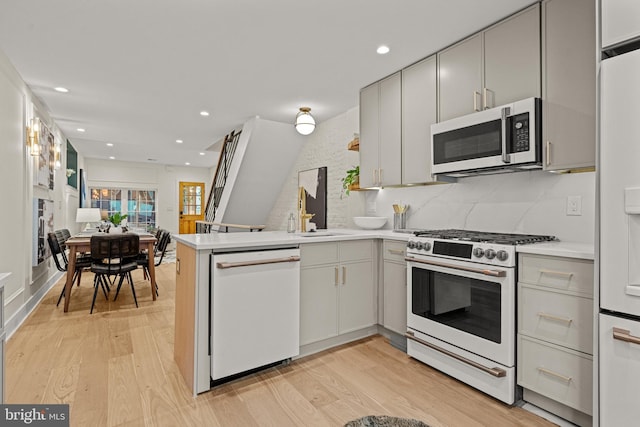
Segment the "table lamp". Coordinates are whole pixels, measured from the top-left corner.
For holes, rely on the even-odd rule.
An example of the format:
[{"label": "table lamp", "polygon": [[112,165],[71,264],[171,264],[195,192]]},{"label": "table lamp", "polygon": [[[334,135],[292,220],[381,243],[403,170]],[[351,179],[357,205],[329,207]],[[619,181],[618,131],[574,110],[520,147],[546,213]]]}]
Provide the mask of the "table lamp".
[{"label": "table lamp", "polygon": [[101,222],[101,213],[99,208],[78,208],[76,215],[76,222],[82,223],[86,223],[83,229],[87,229],[90,227],[90,223]]}]

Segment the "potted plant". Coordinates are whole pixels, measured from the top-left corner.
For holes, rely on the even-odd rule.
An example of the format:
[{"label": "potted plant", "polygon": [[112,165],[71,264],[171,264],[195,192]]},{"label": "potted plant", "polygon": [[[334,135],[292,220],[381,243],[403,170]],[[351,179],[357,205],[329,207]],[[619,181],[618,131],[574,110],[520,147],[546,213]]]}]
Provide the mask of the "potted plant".
[{"label": "potted plant", "polygon": [[116,212],[109,216],[108,221],[114,226],[107,229],[107,233],[111,232],[111,233],[115,232],[115,233],[127,231],[124,225],[120,227],[122,223],[128,216],[127,214],[121,214],[120,212]]},{"label": "potted plant", "polygon": [[343,193],[348,196],[350,191],[359,188],[359,166],[355,166],[350,169],[346,171],[346,176],[342,180]]}]

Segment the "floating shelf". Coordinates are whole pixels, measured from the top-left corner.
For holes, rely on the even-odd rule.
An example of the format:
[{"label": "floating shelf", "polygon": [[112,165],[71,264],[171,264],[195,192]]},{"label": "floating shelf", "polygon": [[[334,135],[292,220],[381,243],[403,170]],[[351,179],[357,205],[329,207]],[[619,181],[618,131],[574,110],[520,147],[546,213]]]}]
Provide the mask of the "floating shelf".
[{"label": "floating shelf", "polygon": [[348,150],[353,151],[359,151],[359,138],[354,138],[353,140],[348,143]]}]

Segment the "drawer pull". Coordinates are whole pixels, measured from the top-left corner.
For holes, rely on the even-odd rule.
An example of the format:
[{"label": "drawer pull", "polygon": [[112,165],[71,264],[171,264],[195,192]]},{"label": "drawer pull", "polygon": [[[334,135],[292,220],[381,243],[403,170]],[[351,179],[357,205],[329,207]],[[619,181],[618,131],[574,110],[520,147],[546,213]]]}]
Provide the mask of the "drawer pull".
[{"label": "drawer pull", "polygon": [[399,255],[404,255],[405,253],[405,251],[404,250],[400,250],[388,249],[388,251],[390,254]]},{"label": "drawer pull", "polygon": [[575,273],[570,272],[552,271],[554,270],[539,269],[540,273],[543,274],[553,275],[557,276],[566,277],[567,279],[571,279],[574,274]]},{"label": "drawer pull", "polygon": [[539,317],[560,322],[564,322],[570,325],[572,323],[572,319],[558,316],[542,312],[538,312],[537,314]]},{"label": "drawer pull", "polygon": [[622,341],[640,345],[640,337],[635,336],[631,334],[629,330],[627,330],[620,328],[614,327],[613,330],[613,338]]},{"label": "drawer pull", "polygon": [[537,370],[542,373],[545,374],[555,377],[556,377],[568,383],[572,380],[572,378],[557,373],[548,369],[541,367],[537,367]]}]

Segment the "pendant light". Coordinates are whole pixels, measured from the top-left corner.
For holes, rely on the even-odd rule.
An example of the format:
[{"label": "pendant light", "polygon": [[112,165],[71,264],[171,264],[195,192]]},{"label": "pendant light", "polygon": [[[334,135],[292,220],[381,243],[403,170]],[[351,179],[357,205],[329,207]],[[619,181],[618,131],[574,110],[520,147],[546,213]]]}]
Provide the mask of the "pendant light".
[{"label": "pendant light", "polygon": [[315,121],[313,117],[310,113],[311,108],[307,107],[300,107],[300,110],[296,116],[295,123],[295,128],[297,132],[303,135],[309,135],[314,131],[315,127]]}]

